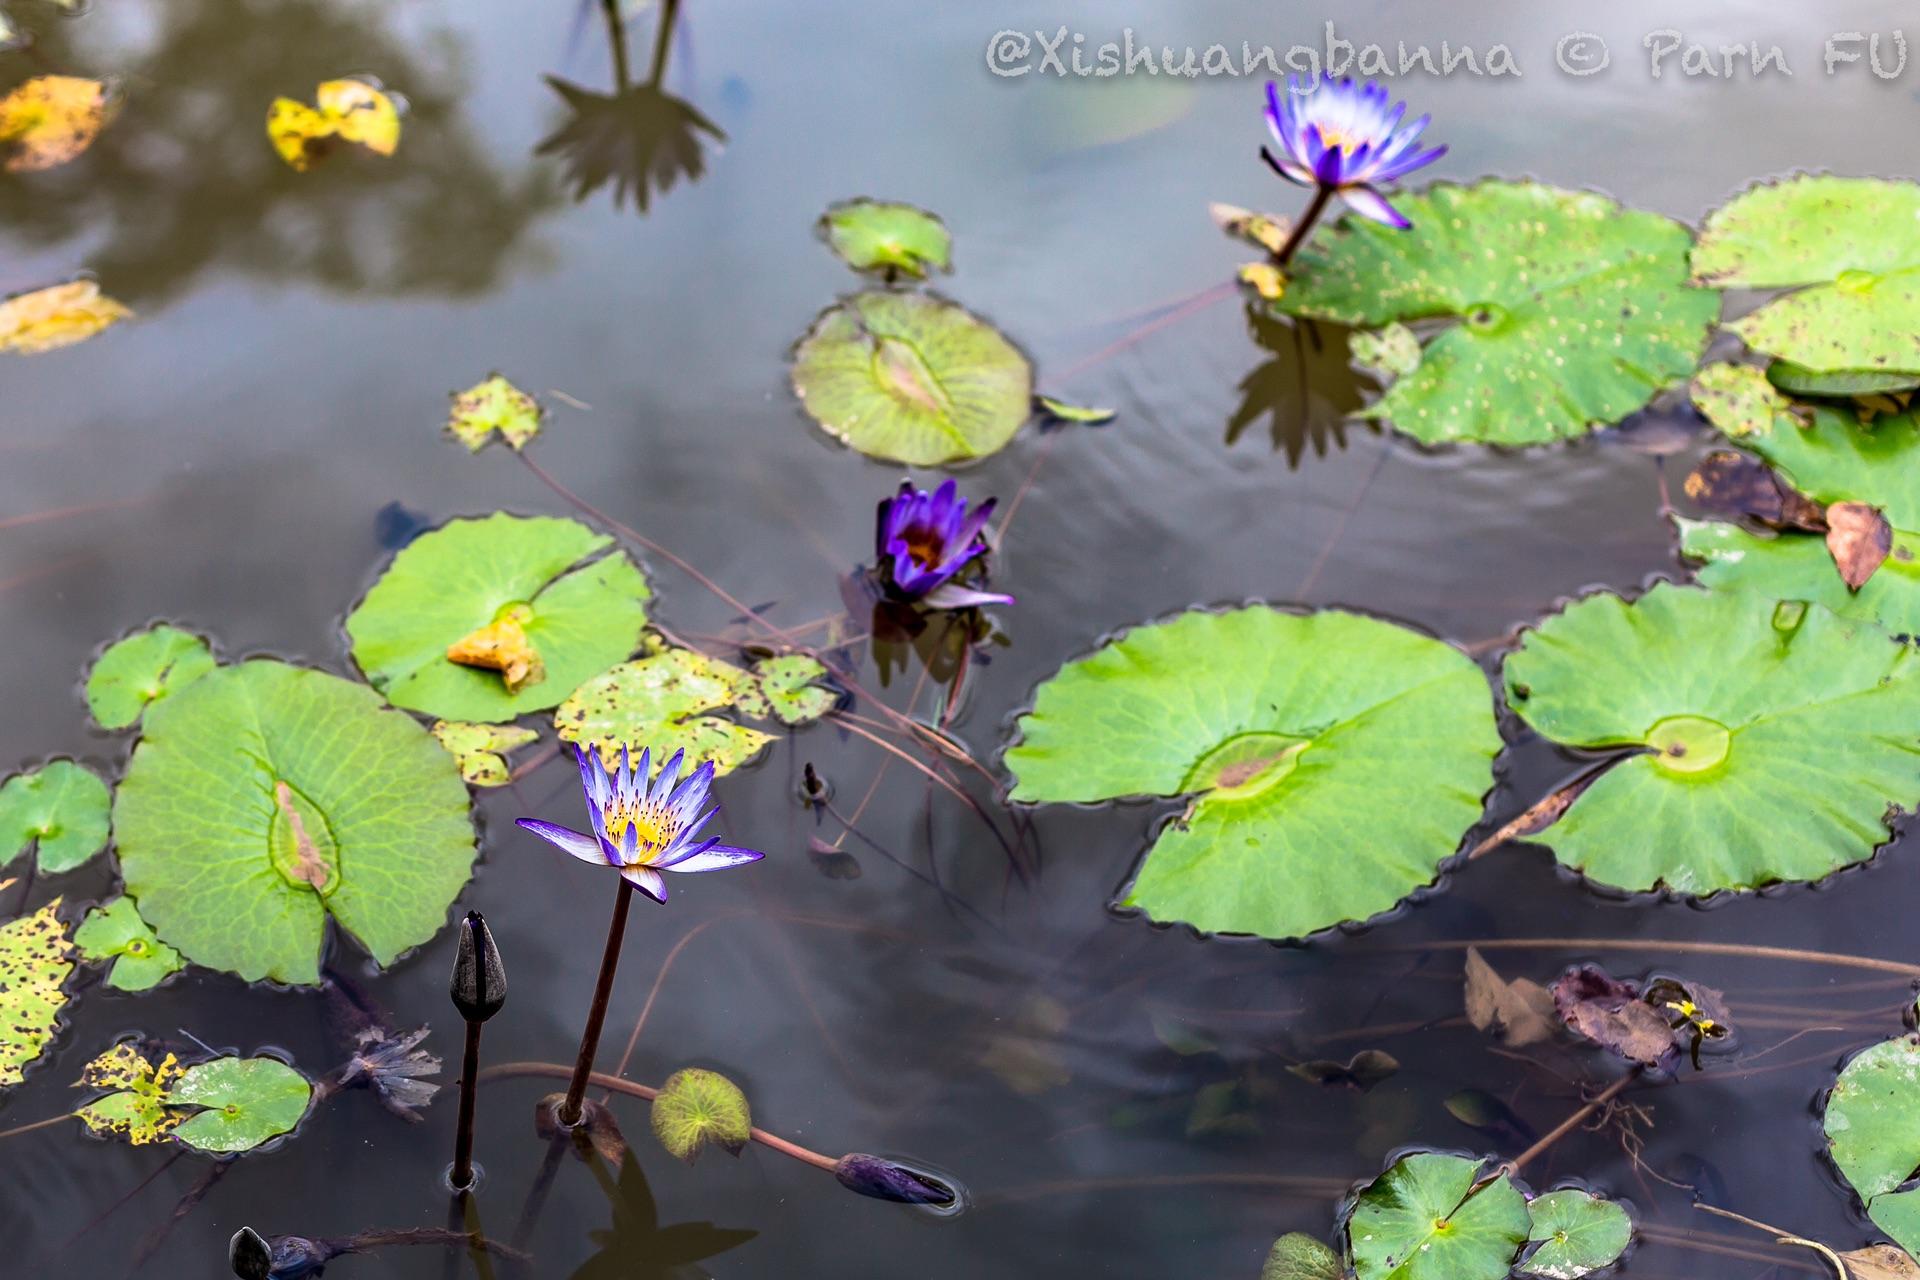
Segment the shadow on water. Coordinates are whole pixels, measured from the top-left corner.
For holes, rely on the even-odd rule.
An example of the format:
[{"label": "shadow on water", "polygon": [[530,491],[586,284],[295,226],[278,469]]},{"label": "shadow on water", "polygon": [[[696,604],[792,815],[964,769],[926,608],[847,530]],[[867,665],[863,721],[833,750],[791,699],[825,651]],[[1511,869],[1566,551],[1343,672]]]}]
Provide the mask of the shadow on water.
[{"label": "shadow on water", "polygon": [[[77,162],[0,187],[0,233],[31,249],[88,243],[85,263],[117,298],[148,306],[180,296],[210,272],[236,272],[267,280],[377,296],[470,296],[488,292],[517,260],[529,228],[554,200],[537,171],[502,172],[463,113],[458,41],[444,30],[410,42],[393,29],[383,9],[303,0],[184,0],[155,7],[156,31],[139,54],[95,52],[49,5],[28,9],[34,44],[0,56],[0,84],[50,72],[117,75],[131,103]],[[277,96],[309,97],[318,82],[358,72],[373,75],[409,102],[400,149],[392,158],[342,155],[306,174],[293,171],[270,147],[264,129],[267,106]]]},{"label": "shadow on water", "polygon": [[597,1154],[588,1157],[595,1178],[607,1196],[612,1212],[611,1228],[589,1232],[598,1250],[572,1273],[572,1280],[703,1280],[711,1274],[698,1264],[756,1238],[756,1230],[724,1228],[702,1221],[660,1225],[658,1210],[645,1174],[630,1150],[622,1157],[617,1182]]},{"label": "shadow on water", "polygon": [[[1316,457],[1326,457],[1329,445],[1344,450],[1350,414],[1363,407],[1358,376],[1348,360],[1348,328],[1327,322],[1275,318],[1257,301],[1247,306],[1247,323],[1252,341],[1270,357],[1245,376],[1237,387],[1242,399],[1227,421],[1225,443],[1234,446],[1252,424],[1266,416],[1273,451],[1285,453],[1289,468],[1297,468],[1310,444]],[[1368,422],[1367,429],[1378,433],[1378,426]]]}]

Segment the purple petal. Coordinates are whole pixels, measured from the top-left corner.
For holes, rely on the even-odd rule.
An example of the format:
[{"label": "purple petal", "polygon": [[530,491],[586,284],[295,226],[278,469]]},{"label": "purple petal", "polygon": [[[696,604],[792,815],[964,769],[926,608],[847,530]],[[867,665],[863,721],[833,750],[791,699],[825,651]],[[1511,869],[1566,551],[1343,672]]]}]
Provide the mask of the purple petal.
[{"label": "purple petal", "polygon": [[614,864],[601,841],[592,836],[582,834],[552,823],[530,818],[516,819],[517,825],[545,839],[580,860],[603,866]]},{"label": "purple petal", "polygon": [[663,869],[682,873],[703,872],[727,868],[757,861],[765,856],[760,852],[716,843],[709,848],[667,865]]},{"label": "purple petal", "polygon": [[954,609],[991,604],[1012,604],[1016,601],[1010,595],[980,591],[965,587],[955,583],[946,583],[924,597],[924,603],[931,607],[939,609]]},{"label": "purple petal", "polygon": [[1329,186],[1335,186],[1339,184],[1343,166],[1344,152],[1338,147],[1326,148],[1317,158],[1315,166],[1315,178],[1318,183]]},{"label": "purple petal", "polygon": [[1342,187],[1338,192],[1340,197],[1352,211],[1362,217],[1400,229],[1409,229],[1412,224],[1395,210],[1381,194],[1371,188],[1363,186]]},{"label": "purple petal", "polygon": [[648,867],[628,867],[621,870],[622,877],[642,892],[657,901],[664,903],[667,898],[667,891],[664,880],[658,872]]}]

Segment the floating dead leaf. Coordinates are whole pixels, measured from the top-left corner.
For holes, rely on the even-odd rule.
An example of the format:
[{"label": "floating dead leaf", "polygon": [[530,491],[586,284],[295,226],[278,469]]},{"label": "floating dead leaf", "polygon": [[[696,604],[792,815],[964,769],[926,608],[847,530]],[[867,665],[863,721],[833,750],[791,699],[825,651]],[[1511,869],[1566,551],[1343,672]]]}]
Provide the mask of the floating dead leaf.
[{"label": "floating dead leaf", "polygon": [[1684,490],[1688,497],[1712,514],[1734,518],[1748,518],[1773,527],[1788,527],[1821,533],[1829,528],[1821,506],[1784,484],[1770,468],[1745,454],[1719,449],[1707,455],[1685,481]]},{"label": "floating dead leaf", "polygon": [[474,453],[484,447],[496,432],[517,452],[538,433],[544,411],[533,397],[520,390],[499,373],[492,373],[486,380],[453,396],[447,430]]},{"label": "floating dead leaf", "polygon": [[1677,1062],[1679,1051],[1668,1019],[1640,999],[1636,986],[1613,978],[1595,965],[1582,965],[1569,970],[1554,984],[1553,993],[1556,1010],[1569,1029],[1626,1059],[1652,1068],[1669,1069]]},{"label": "floating dead leaf", "polygon": [[394,99],[369,82],[356,79],[341,79],[320,83],[316,93],[317,109],[283,96],[272,103],[267,120],[267,133],[277,152],[297,171],[304,171],[331,153],[341,142],[353,144],[380,155],[392,155],[397,148],[400,134],[399,107]]},{"label": "floating dead leaf", "polygon": [[69,162],[85,151],[112,117],[113,107],[111,89],[105,82],[69,76],[51,75],[32,78],[0,98],[0,142],[11,149],[3,167],[9,172],[30,172],[50,169]]},{"label": "floating dead leaf", "polygon": [[1284,218],[1222,203],[1211,203],[1208,210],[1216,224],[1228,235],[1241,239],[1272,254],[1277,254],[1284,246],[1291,232],[1291,224]]},{"label": "floating dead leaf", "polygon": [[825,877],[838,880],[850,880],[860,878],[863,869],[855,855],[834,846],[815,836],[810,836],[807,841],[807,855],[816,870]]},{"label": "floating dead leaf", "polygon": [[1857,1280],[1920,1280],[1920,1265],[1905,1250],[1890,1244],[1878,1244],[1857,1250],[1838,1253],[1849,1273]]},{"label": "floating dead leaf", "polygon": [[508,693],[517,695],[521,690],[544,679],[544,664],[538,652],[527,639],[523,624],[533,613],[523,605],[512,608],[495,621],[449,646],[446,657],[453,663],[501,672]]},{"label": "floating dead leaf", "polygon": [[1364,1050],[1354,1055],[1347,1063],[1328,1060],[1318,1060],[1300,1063],[1286,1068],[1291,1074],[1318,1084],[1329,1086],[1341,1085],[1366,1091],[1398,1072],[1401,1064],[1391,1055],[1379,1050]]},{"label": "floating dead leaf", "polygon": [[1879,510],[1864,503],[1847,501],[1834,503],[1827,508],[1827,544],[1842,578],[1852,590],[1857,590],[1870,579],[1892,551],[1892,527]]},{"label": "floating dead leaf", "polygon": [[1268,300],[1277,300],[1284,295],[1286,281],[1285,276],[1278,267],[1266,262],[1255,262],[1242,265],[1237,272],[1240,282],[1249,286],[1261,297]]},{"label": "floating dead leaf", "polygon": [[1465,977],[1465,1008],[1468,1019],[1477,1029],[1495,1034],[1507,1047],[1520,1047],[1548,1039],[1553,1032],[1554,996],[1540,984],[1524,978],[1505,982],[1476,949],[1469,947],[1466,954]]},{"label": "floating dead leaf", "polygon": [[133,315],[124,305],[101,294],[96,281],[78,280],[12,296],[0,303],[0,353],[37,354],[76,344]]}]

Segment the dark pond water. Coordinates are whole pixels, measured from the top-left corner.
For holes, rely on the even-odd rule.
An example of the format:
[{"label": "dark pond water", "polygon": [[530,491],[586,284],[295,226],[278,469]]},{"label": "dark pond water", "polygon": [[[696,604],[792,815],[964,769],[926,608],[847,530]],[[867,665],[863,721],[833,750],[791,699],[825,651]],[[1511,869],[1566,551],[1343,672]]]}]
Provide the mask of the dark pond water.
[{"label": "dark pond water", "polygon": [[[556,405],[541,463],[598,504],[786,624],[841,609],[837,577],[871,549],[872,507],[901,478],[831,444],[802,417],[784,382],[786,349],[849,279],[812,236],[827,203],[859,194],[910,200],[940,212],[955,230],[959,272],[942,286],[1014,335],[1038,361],[1043,388],[1120,409],[1107,429],[1024,436],[961,484],[1004,501],[1034,474],[1003,550],[997,582],[1021,598],[1000,613],[1010,644],[977,674],[958,732],[994,761],[1009,717],[1062,661],[1109,631],[1194,604],[1259,599],[1343,604],[1405,620],[1497,660],[1498,644],[1559,599],[1677,572],[1653,461],[1612,434],[1570,448],[1435,453],[1337,422],[1355,400],[1337,333],[1303,350],[1226,296],[1115,352],[1148,312],[1225,281],[1244,254],[1211,229],[1209,200],[1292,210],[1254,154],[1263,137],[1254,86],[1244,81],[996,79],[981,55],[998,27],[1086,31],[1091,45],[1131,25],[1142,40],[1206,46],[1348,38],[1514,50],[1521,78],[1401,82],[1417,108],[1435,112],[1438,174],[1530,174],[1692,220],[1753,179],[1797,168],[1909,176],[1920,68],[1877,81],[1859,65],[1828,78],[1819,61],[1832,32],[1887,28],[1896,18],[1875,6],[686,4],[664,82],[726,131],[706,175],[657,197],[642,217],[606,190],[574,204],[557,165],[532,155],[561,105],[544,74],[603,88],[610,80],[598,14],[571,2],[358,4],[325,0],[102,0],[92,13],[61,21],[42,0],[13,0],[40,53],[0,55],[0,86],[53,66],[123,77],[127,113],[86,158],[44,181],[0,178],[0,294],[91,269],[141,314],[89,344],[0,366],[0,763],[72,753],[114,776],[122,741],[89,735],[76,683],[95,647],[156,617],[219,636],[228,654],[274,652],[348,674],[341,620],[385,557],[376,514],[390,502],[435,519],[501,509],[565,513],[503,449],[468,459],[437,432],[449,392],[495,367]],[[805,857],[814,819],[791,799],[804,761],[857,802],[886,757],[860,739],[818,726],[719,788],[732,836],[771,855],[750,871],[698,879],[636,909],[602,1059],[613,1062],[659,979],[628,1076],[649,1083],[685,1064],[717,1067],[745,1086],[759,1124],[825,1151],[905,1155],[959,1178],[974,1198],[949,1220],[850,1196],[821,1172],[755,1148],[684,1167],[648,1141],[646,1111],[616,1101],[663,1227],[676,1222],[755,1233],[645,1231],[631,1173],[625,1229],[599,1182],[570,1161],[529,1243],[537,1275],[1252,1277],[1273,1237],[1288,1229],[1327,1234],[1340,1189],[1407,1144],[1512,1153],[1442,1105],[1478,1087],[1543,1133],[1576,1106],[1575,1083],[1597,1064],[1571,1053],[1520,1063],[1460,1022],[1460,953],[1447,944],[1502,936],[1593,940],[1489,954],[1509,976],[1602,957],[1621,970],[1676,969],[1724,989],[1743,1028],[1738,1058],[1810,1031],[1752,1064],[1629,1094],[1647,1109],[1637,1124],[1643,1168],[1841,1248],[1867,1237],[1822,1158],[1812,1109],[1844,1053],[1897,1031],[1901,980],[1835,968],[1609,951],[1602,939],[1684,939],[1820,948],[1912,960],[1920,857],[1897,841],[1867,869],[1713,908],[1615,901],[1556,873],[1546,852],[1511,846],[1456,873],[1441,892],[1362,933],[1304,947],[1199,940],[1105,906],[1143,849],[1160,810],[1039,810],[1044,873],[1029,889],[972,815],[897,763],[880,780],[860,827],[993,922],[989,928],[858,843],[864,875],[824,878]],[[332,1099],[288,1143],[243,1161],[176,1225],[143,1273],[184,1277],[223,1273],[227,1236],[443,1226],[453,1106],[408,1127],[361,1092]],[[489,1027],[488,1059],[569,1062],[598,962],[611,887],[510,825],[524,813],[578,823],[571,771],[553,766],[482,803],[485,858],[461,902],[488,915],[512,974],[507,1010]],[[119,1275],[207,1165],[192,1156],[85,1140],[76,1124],[8,1137],[0,1144],[0,1271],[20,1275]],[[161,993],[89,991],[53,1052],[0,1104],[0,1129],[70,1110],[77,1068],[125,1032],[277,1049],[318,1074],[339,1059],[321,999],[190,974]],[[1573,1135],[1527,1171],[1536,1188],[1577,1176],[1627,1198],[1665,1235],[1637,1248],[1630,1277],[1745,1276],[1804,1264],[1726,1222],[1702,1228],[1685,1195],[1634,1166],[1617,1131]],[[367,72],[412,103],[399,155],[293,175],[264,148],[265,103],[324,78]],[[480,1214],[489,1231],[510,1234],[544,1150],[530,1129],[549,1081],[491,1083],[482,1096]],[[427,1046],[458,1062],[449,931],[386,974],[336,955]],[[1647,31],[1681,23],[1691,41],[1781,44],[1793,79],[1687,77],[1645,64]],[[1578,767],[1513,726],[1489,817],[1504,819]],[[735,612],[656,557],[658,614],[682,635],[722,633]],[[1363,1095],[1302,1082],[1288,1063],[1379,1047],[1403,1070]],[[440,1249],[388,1249],[335,1264],[339,1276],[440,1276]],[[1555,42],[1583,26],[1613,55],[1606,73],[1579,79],[1554,69]],[[1237,1082],[1232,1132],[1187,1134],[1200,1091]],[[36,886],[29,904],[110,889],[103,871]],[[1181,1055],[1155,1033],[1178,1027],[1215,1047]],[[645,60],[654,17],[633,14],[635,61]]]}]

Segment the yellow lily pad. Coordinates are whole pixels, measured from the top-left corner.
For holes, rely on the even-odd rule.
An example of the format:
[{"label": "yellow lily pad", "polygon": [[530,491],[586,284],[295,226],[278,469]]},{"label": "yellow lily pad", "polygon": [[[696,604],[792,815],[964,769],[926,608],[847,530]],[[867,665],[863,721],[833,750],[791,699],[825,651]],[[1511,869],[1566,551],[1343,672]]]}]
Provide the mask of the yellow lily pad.
[{"label": "yellow lily pad", "polygon": [[131,1042],[121,1042],[86,1065],[76,1086],[112,1090],[72,1113],[94,1133],[104,1136],[119,1135],[135,1146],[164,1140],[188,1113],[168,1105],[169,1092],[185,1073],[171,1052],[157,1065],[146,1057]]},{"label": "yellow lily pad", "polygon": [[439,720],[430,728],[434,736],[454,757],[464,780],[473,786],[494,787],[507,785],[512,777],[503,755],[538,739],[538,732],[515,726]]},{"label": "yellow lily pad", "polygon": [[271,103],[266,131],[277,152],[297,171],[304,171],[330,154],[342,142],[354,144],[380,155],[392,155],[397,148],[401,129],[397,102],[373,84],[353,78],[323,82],[316,91],[317,109],[283,96]]},{"label": "yellow lily pad", "polygon": [[25,1066],[38,1058],[53,1038],[60,1013],[70,997],[62,988],[74,967],[74,947],[57,913],[61,900],[57,898],[38,911],[0,926],[0,1089],[21,1082]]},{"label": "yellow lily pad", "polygon": [[9,172],[32,172],[53,168],[71,161],[85,151],[113,115],[112,91],[105,82],[77,77],[52,75],[32,78],[0,98],[0,143],[11,148],[3,167]]},{"label": "yellow lily pad", "polygon": [[76,344],[133,315],[126,306],[100,293],[97,283],[91,280],[78,280],[16,295],[0,301],[0,353],[37,354]]},{"label": "yellow lily pad", "polygon": [[454,396],[447,430],[471,451],[477,452],[489,442],[496,430],[512,449],[518,451],[538,433],[544,411],[533,397],[520,390],[497,372],[488,379]]}]

